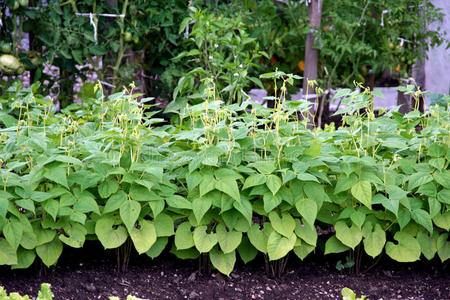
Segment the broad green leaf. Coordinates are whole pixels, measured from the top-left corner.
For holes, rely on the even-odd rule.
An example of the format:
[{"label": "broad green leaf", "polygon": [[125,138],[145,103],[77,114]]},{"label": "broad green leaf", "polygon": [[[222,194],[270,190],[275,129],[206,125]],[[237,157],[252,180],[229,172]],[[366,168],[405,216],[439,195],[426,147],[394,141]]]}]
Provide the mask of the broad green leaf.
[{"label": "broad green leaf", "polygon": [[450,205],[450,189],[443,189],[437,194],[437,198],[440,202],[445,204]]},{"label": "broad green leaf", "polygon": [[335,225],[334,227],[336,232],[336,237],[345,245],[353,249],[361,242],[362,238],[362,230],[355,225],[353,223],[351,227],[347,226],[345,221],[338,221]]},{"label": "broad green leaf", "polygon": [[279,234],[274,230],[269,236],[267,242],[267,252],[271,261],[280,259],[284,257],[294,248],[296,240],[296,235],[292,232],[289,238],[283,236]]},{"label": "broad green leaf", "polygon": [[167,201],[168,206],[179,209],[192,209],[192,203],[185,198],[179,195],[173,195],[171,196],[166,198],[166,203]]},{"label": "broad green leaf", "polygon": [[450,171],[446,170],[442,172],[435,172],[433,175],[433,177],[439,184],[448,189],[450,189]]},{"label": "broad green leaf", "polygon": [[316,157],[320,154],[322,147],[322,143],[315,141],[310,147],[305,150],[303,154],[306,155],[308,155],[312,157]]},{"label": "broad green leaf", "polygon": [[261,185],[266,183],[266,176],[262,174],[255,174],[246,178],[244,185],[242,189],[244,190],[250,187]]},{"label": "broad green leaf", "polygon": [[44,177],[61,185],[67,188],[68,188],[67,177],[67,168],[63,166],[59,165],[54,165],[50,166],[46,166],[45,172],[44,173]]},{"label": "broad green leaf", "polygon": [[242,240],[242,233],[237,231],[232,231],[234,230],[227,231],[226,227],[222,224],[218,224],[216,227],[216,236],[221,249],[225,254],[233,251],[238,247]]},{"label": "broad green leaf", "polygon": [[421,249],[421,251],[428,260],[429,260],[433,259],[437,251],[437,243],[439,235],[438,231],[434,231],[432,235],[430,235],[427,231],[423,230],[420,230],[417,235],[417,239],[420,245]]},{"label": "broad green leaf", "polygon": [[53,199],[51,199],[44,201],[42,204],[42,206],[47,213],[53,217],[53,220],[56,220],[58,214],[59,206],[59,202]]},{"label": "broad green leaf", "polygon": [[35,248],[37,244],[37,238],[34,232],[25,232],[27,231],[23,232],[22,238],[20,244],[22,247],[28,250],[31,250]]},{"label": "broad green leaf", "polygon": [[8,242],[4,239],[0,237],[0,265],[13,265],[18,263],[18,259],[17,257],[16,250],[12,248]]},{"label": "broad green leaf", "polygon": [[297,177],[300,181],[313,181],[319,183],[318,179],[315,176],[308,173],[299,173],[298,172]]},{"label": "broad green leaf", "polygon": [[347,251],[350,249],[349,247],[345,245],[337,239],[336,235],[333,235],[332,237],[328,239],[325,245],[325,255],[328,254],[335,253],[339,253]]},{"label": "broad green leaf", "polygon": [[65,234],[61,234],[59,235],[59,239],[64,243],[73,248],[80,248],[84,245],[85,239],[87,233],[87,229],[82,225],[77,223],[73,223],[65,230]]},{"label": "broad green leaf", "polygon": [[217,248],[219,247],[214,247],[211,251],[209,256],[212,264],[215,268],[223,274],[229,276],[232,271],[233,271],[234,265],[236,261],[236,256],[235,251],[230,252],[228,253],[224,253]]},{"label": "broad green leaf", "polygon": [[154,259],[160,255],[165,248],[168,242],[168,237],[159,237],[153,245],[145,254],[153,259]]},{"label": "broad green leaf", "polygon": [[170,236],[174,235],[174,223],[171,217],[164,213],[160,213],[154,220],[154,225],[156,229],[157,236],[159,237],[163,237]]},{"label": "broad green leaf", "polygon": [[131,200],[126,200],[120,207],[120,216],[122,220],[128,231],[129,232],[131,232],[139,216],[141,210],[141,206],[137,201]]},{"label": "broad green leaf", "polygon": [[431,218],[429,214],[425,211],[421,209],[415,209],[417,210],[413,210],[411,215],[413,220],[417,222],[417,223],[421,225],[432,234],[433,232],[433,227]]},{"label": "broad green leaf", "polygon": [[263,253],[267,253],[267,237],[264,233],[264,232],[259,229],[259,225],[257,224],[253,224],[247,233],[249,239],[252,245],[258,250]]},{"label": "broad green leaf", "polygon": [[317,211],[318,211],[316,203],[312,200],[307,198],[303,198],[296,202],[295,206],[297,210],[304,219],[310,224],[314,224],[315,221],[317,216]]},{"label": "broad green leaf", "polygon": [[382,251],[386,242],[386,234],[378,223],[374,225],[370,222],[366,222],[363,229],[364,234],[364,238],[363,242],[366,253],[373,258],[379,255]]},{"label": "broad green leaf", "polygon": [[362,212],[362,209],[358,209],[351,214],[350,218],[354,224],[358,226],[358,228],[361,228],[364,223],[364,222],[366,218],[366,214]]},{"label": "broad green leaf", "polygon": [[351,192],[354,197],[360,202],[370,209],[371,209],[372,193],[371,185],[370,182],[366,181],[359,181],[351,188]]},{"label": "broad green leaf", "polygon": [[409,224],[411,219],[411,215],[409,211],[408,210],[404,208],[400,208],[398,213],[398,217],[397,219],[401,230],[402,230]]},{"label": "broad green leaf", "polygon": [[218,241],[215,233],[208,233],[206,232],[207,228],[206,226],[200,226],[196,228],[195,228],[193,236],[193,238],[195,246],[200,253],[206,253],[210,251],[217,243]]},{"label": "broad green leaf", "polygon": [[330,198],[329,197],[326,193],[323,185],[316,183],[309,182],[303,186],[303,189],[307,197],[307,198],[312,199],[316,202],[317,206],[318,211],[324,202],[330,202]]},{"label": "broad green leaf", "polygon": [[98,190],[99,195],[103,198],[107,198],[118,191],[119,185],[117,181],[112,180],[108,180],[106,181],[105,181],[99,185]]},{"label": "broad green leaf", "polygon": [[303,260],[312,252],[313,252],[316,247],[308,244],[306,243],[301,243],[301,245],[297,246],[294,247],[294,253],[302,260]]},{"label": "broad green leaf", "polygon": [[269,213],[269,219],[274,230],[276,231],[287,238],[290,238],[295,228],[295,222],[292,216],[288,213],[281,213],[281,219],[278,213],[279,212],[273,211]]},{"label": "broad green leaf", "polygon": [[208,193],[209,192],[215,189],[216,185],[216,181],[214,177],[211,175],[203,175],[203,178],[201,182],[199,187],[200,191],[200,195],[201,197]]},{"label": "broad green leaf", "polygon": [[155,201],[150,201],[148,202],[153,214],[154,219],[155,218],[164,210],[165,204],[164,200],[153,200]]},{"label": "broad green leaf", "polygon": [[194,246],[193,234],[191,231],[191,226],[188,222],[184,222],[177,226],[178,227],[175,234],[175,245],[178,250],[181,250],[188,249]]},{"label": "broad green leaf", "polygon": [[437,143],[436,142],[432,144],[431,145],[428,150],[428,155],[432,156],[433,157],[440,157],[445,155],[445,151],[443,147]]},{"label": "broad green leaf", "polygon": [[176,256],[177,258],[185,260],[190,259],[188,260],[196,259],[201,255],[195,247],[187,249],[180,250],[176,249],[174,245],[172,245],[170,252]]},{"label": "broad green leaf", "polygon": [[33,228],[34,232],[36,236],[37,242],[36,246],[42,245],[50,242],[54,239],[56,235],[56,231],[54,230],[47,229],[43,229],[39,226],[41,225],[34,225]]},{"label": "broad green leaf", "polygon": [[128,236],[126,228],[120,225],[115,228],[115,222],[114,218],[110,215],[106,215],[97,220],[95,227],[95,233],[105,249],[110,249],[117,248],[123,244],[126,240]]},{"label": "broad green leaf", "polygon": [[447,231],[449,231],[450,229],[450,211],[447,211],[442,214],[435,214],[437,215],[433,217],[433,221],[435,225]]},{"label": "broad green leaf", "polygon": [[240,194],[237,183],[235,179],[230,178],[226,178],[220,179],[216,181],[215,188],[218,190],[223,192],[239,202],[241,201],[240,196]]},{"label": "broad green leaf", "polygon": [[191,191],[199,185],[203,178],[201,174],[198,172],[196,171],[191,173],[186,176],[186,180],[189,192],[190,191]]},{"label": "broad green leaf", "polygon": [[18,263],[14,265],[11,266],[11,269],[26,269],[30,267],[33,263],[35,259],[36,255],[36,253],[34,250],[30,251],[23,248],[18,248],[17,253]]},{"label": "broad green leaf", "polygon": [[243,262],[246,264],[251,261],[257,256],[258,252],[256,248],[250,243],[249,239],[245,236],[242,236],[242,241],[237,249],[240,256]]},{"label": "broad green leaf", "polygon": [[336,184],[335,191],[334,189],[334,194],[337,194],[341,192],[346,191],[353,187],[358,181],[358,178],[356,174],[353,173],[348,176],[348,177],[343,174],[340,175]]},{"label": "broad green leaf", "polygon": [[244,216],[248,223],[248,225],[251,225],[252,223],[252,204],[248,200],[243,198],[241,201],[242,202],[233,202],[233,207],[237,210]]},{"label": "broad green leaf", "polygon": [[156,241],[157,237],[155,227],[153,223],[149,221],[145,220],[140,220],[139,223],[140,228],[133,227],[130,233],[131,238],[135,247],[136,251],[140,254],[147,252],[153,245]]},{"label": "broad green leaf", "polygon": [[450,243],[448,240],[449,233],[442,233],[439,237],[437,241],[437,251],[438,255],[442,262],[444,262],[450,258]]},{"label": "broad green leaf", "polygon": [[[308,244],[312,246],[316,246],[318,236],[316,228],[305,220],[302,224],[300,220],[296,219],[295,222],[296,223],[295,232],[299,238],[300,238]],[[300,252],[304,250],[299,250]]]},{"label": "broad green leaf", "polygon": [[73,209],[81,213],[86,213],[93,212],[99,215],[100,215],[100,213],[98,205],[93,195],[87,191],[81,191],[77,188],[73,190],[74,195],[76,199],[76,204],[75,202]]},{"label": "broad green leaf", "polygon": [[264,210],[267,214],[268,213],[274,209],[279,205],[280,205],[282,201],[281,198],[278,197],[278,195],[274,195],[270,192],[268,192],[263,195]]},{"label": "broad green leaf", "polygon": [[59,239],[54,239],[52,242],[41,245],[36,248],[36,252],[37,254],[41,259],[44,264],[48,267],[55,264],[59,258],[62,252],[63,248],[63,246]]},{"label": "broad green leaf", "polygon": [[12,218],[6,224],[3,228],[3,234],[6,240],[14,250],[17,250],[23,235],[23,227],[21,223],[16,219]]},{"label": "broad green leaf", "polygon": [[436,197],[437,192],[435,183],[434,182],[430,182],[423,185],[422,185],[418,188],[417,193],[432,197]]},{"label": "broad green leaf", "polygon": [[203,197],[199,197],[194,199],[192,203],[192,209],[196,219],[199,223],[201,221],[203,217],[206,213],[211,208],[212,202],[211,198],[207,196]]},{"label": "broad green leaf", "polygon": [[418,173],[412,174],[409,178],[408,190],[411,191],[415,188],[430,182],[433,181],[433,177],[429,174],[424,172],[420,172]]},{"label": "broad green leaf", "polygon": [[280,188],[282,184],[282,182],[280,178],[278,176],[274,175],[267,175],[266,185],[272,193],[274,195],[277,193]]},{"label": "broad green leaf", "polygon": [[441,211],[441,203],[434,197],[430,197],[428,198],[428,202],[430,217],[433,218]]},{"label": "broad green leaf", "polygon": [[387,255],[398,262],[414,262],[420,258],[421,250],[419,242],[411,235],[408,233],[399,231],[394,235],[394,239],[399,242],[396,245],[392,242],[387,242],[385,247]]},{"label": "broad green leaf", "polygon": [[267,175],[272,173],[276,170],[276,166],[274,161],[259,161],[257,162],[253,163],[250,165],[254,167],[262,174]]}]

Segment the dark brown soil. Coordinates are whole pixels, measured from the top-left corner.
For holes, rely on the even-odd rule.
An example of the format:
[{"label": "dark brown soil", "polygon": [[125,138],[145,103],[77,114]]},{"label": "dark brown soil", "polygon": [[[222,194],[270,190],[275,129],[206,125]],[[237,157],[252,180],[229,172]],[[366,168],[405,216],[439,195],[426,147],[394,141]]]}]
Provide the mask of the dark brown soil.
[{"label": "dark brown soil", "polygon": [[292,256],[288,263],[285,275],[276,280],[268,278],[265,273],[262,258],[247,265],[238,264],[229,278],[213,271],[211,275],[199,275],[197,261],[182,261],[167,253],[153,261],[146,256],[132,257],[128,272],[124,274],[116,272],[115,251],[103,251],[96,244],[90,243],[82,250],[65,250],[56,267],[44,269],[38,264],[27,270],[11,271],[5,266],[0,267],[0,285],[5,287],[9,292],[17,292],[36,296],[41,282],[50,283],[56,299],[106,299],[110,296],[119,296],[122,300],[129,294],[142,298],[159,299],[341,299],[340,292],[343,287],[349,287],[359,295],[367,295],[369,299],[450,299],[450,275],[448,263],[442,265],[438,260],[408,264],[398,264],[386,258],[368,272],[361,275],[351,275],[348,270],[338,271],[335,266],[339,256],[314,256],[303,262]]}]

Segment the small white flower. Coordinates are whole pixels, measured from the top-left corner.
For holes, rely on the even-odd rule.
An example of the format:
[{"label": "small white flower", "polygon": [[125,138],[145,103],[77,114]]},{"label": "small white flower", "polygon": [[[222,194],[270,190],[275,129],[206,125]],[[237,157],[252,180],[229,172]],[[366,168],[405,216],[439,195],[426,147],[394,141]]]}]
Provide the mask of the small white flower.
[{"label": "small white flower", "polygon": [[239,73],[234,73],[233,75],[236,77],[240,76],[239,75]]},{"label": "small white flower", "polygon": [[243,65],[241,64],[238,66],[241,68],[243,68]]},{"label": "small white flower", "polygon": [[209,58],[209,60],[213,60],[213,56],[210,55]]},{"label": "small white flower", "polygon": [[218,43],[214,44],[214,48],[216,48],[216,49],[220,46],[217,44]]}]

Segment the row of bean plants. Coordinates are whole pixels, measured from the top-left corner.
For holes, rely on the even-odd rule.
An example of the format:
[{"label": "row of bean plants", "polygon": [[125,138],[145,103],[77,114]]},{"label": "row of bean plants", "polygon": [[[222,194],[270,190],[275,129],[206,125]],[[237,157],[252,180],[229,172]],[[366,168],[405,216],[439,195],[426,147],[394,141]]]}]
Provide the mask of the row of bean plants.
[{"label": "row of bean plants", "polygon": [[[135,250],[154,258],[166,248],[182,260],[206,257],[222,274],[231,274],[238,256],[246,263],[261,253],[269,263],[281,261],[291,252],[303,259],[314,251],[326,254],[357,251],[374,258],[384,253],[398,262],[412,262],[424,258],[430,260],[437,256],[444,262],[450,257],[449,229],[450,225],[450,125],[448,105],[431,107],[424,115],[416,110],[403,116],[394,109],[375,117],[372,91],[341,90],[335,97],[342,97],[342,127],[310,128],[309,102],[283,101],[287,87],[297,76],[276,72],[260,77],[282,81],[281,89],[275,91],[276,106],[272,110],[251,102],[226,105],[217,100],[213,83],[203,92],[204,103],[182,109],[170,124],[153,116],[146,99],[138,102],[132,88],[105,98],[100,84],[85,89],[83,104],[72,104],[59,113],[53,112],[51,99],[37,94],[38,83],[24,90],[20,85],[12,86],[1,98],[0,127],[0,265],[10,265],[13,269],[29,267],[38,257],[47,267],[56,264],[64,247],[80,248],[88,240],[97,240],[107,249]],[[404,92],[419,96],[419,92],[409,85]],[[318,229],[330,233],[319,236]]]}]

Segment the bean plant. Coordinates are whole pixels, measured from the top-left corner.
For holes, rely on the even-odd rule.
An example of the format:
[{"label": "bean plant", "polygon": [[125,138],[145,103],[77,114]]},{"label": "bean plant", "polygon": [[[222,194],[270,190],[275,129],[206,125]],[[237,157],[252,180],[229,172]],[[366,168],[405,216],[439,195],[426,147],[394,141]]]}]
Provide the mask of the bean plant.
[{"label": "bean plant", "polygon": [[[304,101],[286,101],[286,89],[299,77],[278,71],[260,77],[281,82],[273,97],[275,104],[273,110],[248,101],[225,105],[212,82],[201,92],[202,102],[179,109],[173,125],[155,117],[146,104],[149,98],[138,101],[132,86],[105,99],[101,84],[86,85],[82,104],[70,104],[60,113],[53,112],[51,99],[38,94],[38,84],[25,89],[14,85],[1,97],[0,130],[0,265],[9,265],[14,269],[30,267],[37,258],[47,266],[56,264],[64,248],[81,248],[86,240],[98,240],[105,249],[119,249],[125,256],[130,250],[156,258],[166,249],[181,259],[208,259],[217,270],[229,276],[238,258],[247,263],[262,254],[270,268],[284,269],[289,253],[303,260],[313,252],[335,253],[348,252],[358,264],[362,259],[370,261],[385,253],[394,261],[409,262],[437,257],[443,262],[449,259],[450,197],[450,117],[448,105],[432,106],[425,114],[415,110],[405,115],[398,113],[398,108],[374,114],[373,97],[376,91],[343,89],[334,96],[342,99],[342,127],[331,125],[321,129],[308,124],[311,103]],[[418,98],[423,93],[413,86],[406,86],[404,92]]]}]

